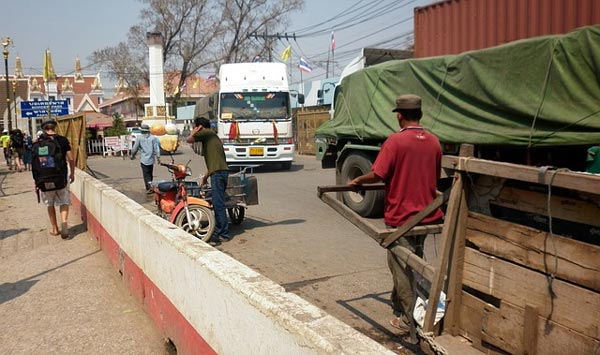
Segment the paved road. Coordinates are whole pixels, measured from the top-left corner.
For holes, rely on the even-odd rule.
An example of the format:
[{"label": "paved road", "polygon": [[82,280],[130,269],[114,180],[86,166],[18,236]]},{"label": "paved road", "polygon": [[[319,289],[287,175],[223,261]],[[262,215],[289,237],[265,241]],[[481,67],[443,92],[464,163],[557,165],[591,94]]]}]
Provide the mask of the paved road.
[{"label": "paved road", "polygon": [[[313,156],[297,156],[290,171],[280,171],[275,167],[262,167],[254,170],[258,180],[260,204],[247,209],[245,218],[240,226],[230,226],[234,239],[230,242],[222,244],[219,249],[276,282],[374,339],[399,352],[406,352],[409,345],[396,335],[387,322],[391,317],[391,309],[388,302],[391,286],[391,279],[386,262],[385,250],[319,199],[316,193],[318,185],[334,185],[334,171],[323,170]],[[89,157],[88,164],[97,177],[150,209],[155,207],[144,195],[139,162],[117,157],[95,157]],[[197,155],[185,144],[173,158],[178,162],[185,163],[191,159],[191,166],[194,178],[205,171],[202,157]],[[170,179],[165,167],[155,166],[155,180]],[[161,159],[167,161],[169,156]]]}]

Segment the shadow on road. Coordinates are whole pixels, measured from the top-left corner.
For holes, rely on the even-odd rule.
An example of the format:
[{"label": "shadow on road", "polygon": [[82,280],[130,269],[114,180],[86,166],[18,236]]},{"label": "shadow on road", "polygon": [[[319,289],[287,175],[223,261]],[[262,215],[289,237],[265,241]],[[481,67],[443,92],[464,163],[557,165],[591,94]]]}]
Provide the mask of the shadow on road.
[{"label": "shadow on road", "polygon": [[14,229],[4,230],[0,231],[0,241],[5,239],[16,235],[24,231],[29,230],[25,228],[21,228],[19,229]]},{"label": "shadow on road", "polygon": [[371,294],[367,294],[356,298],[345,300],[338,300],[337,303],[372,326],[372,328],[362,327],[358,330],[373,339],[382,344],[393,342],[400,344],[405,348],[410,350],[418,354],[422,354],[418,345],[419,344],[413,344],[397,334],[389,330],[375,320],[352,305],[353,303],[362,304],[364,305],[365,301],[370,302],[378,302],[386,304],[390,307],[390,320],[393,316],[391,311],[390,296],[391,292],[383,292],[385,293]]},{"label": "shadow on road", "polygon": [[254,217],[246,217],[241,224],[237,225],[230,225],[230,229],[241,233],[247,230],[251,230],[257,228],[276,225],[292,225],[305,223],[307,221],[304,219],[292,219],[277,221],[272,221],[261,219]]},{"label": "shadow on road", "polygon": [[20,280],[14,283],[4,283],[0,285],[0,304],[1,304],[10,300],[18,297],[28,292],[31,287],[36,284],[40,280],[35,280],[39,277],[59,269],[95,254],[101,251],[101,248],[93,252],[71,260],[55,267],[44,271],[32,276],[25,279]]}]

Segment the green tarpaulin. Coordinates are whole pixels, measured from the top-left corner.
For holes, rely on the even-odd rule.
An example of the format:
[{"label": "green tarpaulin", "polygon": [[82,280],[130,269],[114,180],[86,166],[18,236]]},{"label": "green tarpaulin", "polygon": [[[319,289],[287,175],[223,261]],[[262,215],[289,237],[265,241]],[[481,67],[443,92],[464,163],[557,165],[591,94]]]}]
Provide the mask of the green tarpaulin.
[{"label": "green tarpaulin", "polygon": [[335,98],[335,118],[318,127],[317,137],[351,138],[360,140],[383,139],[399,129],[393,110],[396,96],[403,94],[416,94],[422,96],[424,116],[422,124],[437,135],[442,142],[504,145],[535,146],[591,144],[600,142],[600,26],[591,26],[575,30],[565,35],[539,37],[515,42],[492,48],[455,55],[428,58],[390,61],[358,71],[343,79]]}]

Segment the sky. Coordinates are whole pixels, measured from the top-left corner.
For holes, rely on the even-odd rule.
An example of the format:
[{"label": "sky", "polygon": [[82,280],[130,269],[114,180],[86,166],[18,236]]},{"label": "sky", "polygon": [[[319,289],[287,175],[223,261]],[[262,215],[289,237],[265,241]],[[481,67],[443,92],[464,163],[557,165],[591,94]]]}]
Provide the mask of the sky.
[{"label": "sky", "polygon": [[[104,0],[100,2],[85,0],[54,0],[50,2],[39,0],[3,1],[2,12],[6,17],[0,21],[0,38],[11,37],[13,44],[9,49],[9,74],[13,74],[15,56],[20,56],[25,74],[42,74],[43,54],[47,48],[51,51],[55,71],[58,75],[73,73],[76,58],[80,58],[84,74],[97,74],[92,70],[85,69],[92,51],[115,45],[126,40],[129,28],[139,22],[139,12],[145,6],[136,0]],[[301,55],[314,70],[301,76],[304,81],[316,80],[339,75],[344,66],[361,53],[359,48],[368,47],[403,49],[412,43],[413,8],[437,2],[432,0],[306,0],[302,11],[292,13],[290,23],[285,30],[289,36],[296,34],[296,39],[279,40],[274,43],[273,59],[278,61],[282,52],[288,45],[292,44],[291,70],[293,83],[299,81],[300,75],[297,64]],[[332,31],[336,46],[335,53],[331,54]],[[112,96],[111,89],[105,83],[106,96]],[[103,83],[109,80],[100,72]],[[261,45],[263,41],[257,40],[257,45]],[[327,71],[328,56],[330,65]]]}]

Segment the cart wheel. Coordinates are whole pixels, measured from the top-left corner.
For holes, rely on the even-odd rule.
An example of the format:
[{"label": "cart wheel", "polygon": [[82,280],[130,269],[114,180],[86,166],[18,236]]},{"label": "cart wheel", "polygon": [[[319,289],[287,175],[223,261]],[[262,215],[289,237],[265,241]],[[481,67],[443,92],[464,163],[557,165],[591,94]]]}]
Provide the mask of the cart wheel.
[{"label": "cart wheel", "polygon": [[240,206],[235,206],[237,207],[230,208],[228,209],[228,213],[232,223],[236,225],[240,225],[243,220],[245,215],[245,208]]}]

